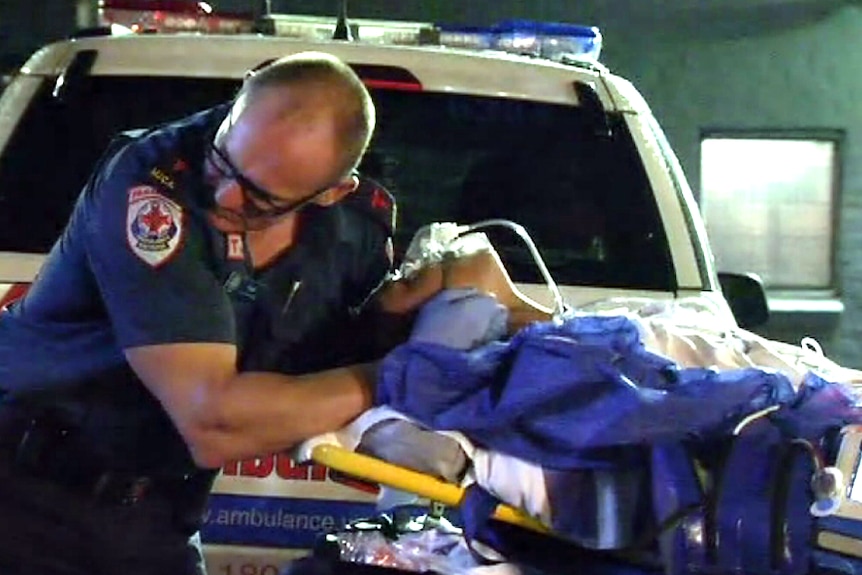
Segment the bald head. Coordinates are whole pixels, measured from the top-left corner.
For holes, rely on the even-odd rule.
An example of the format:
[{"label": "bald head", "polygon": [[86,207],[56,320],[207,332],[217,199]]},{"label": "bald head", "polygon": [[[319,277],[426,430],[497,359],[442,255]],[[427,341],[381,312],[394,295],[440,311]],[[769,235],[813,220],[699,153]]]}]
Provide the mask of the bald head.
[{"label": "bald head", "polygon": [[298,129],[331,129],[338,147],[335,179],[346,177],[357,166],[369,143],[375,127],[376,117],[375,109],[368,91],[353,70],[343,62],[332,55],[316,52],[304,52],[282,58],[251,74],[244,83],[237,97],[238,110],[233,113],[241,114],[243,109],[262,99],[277,99],[280,105],[268,107],[274,112],[273,122],[288,119]]}]

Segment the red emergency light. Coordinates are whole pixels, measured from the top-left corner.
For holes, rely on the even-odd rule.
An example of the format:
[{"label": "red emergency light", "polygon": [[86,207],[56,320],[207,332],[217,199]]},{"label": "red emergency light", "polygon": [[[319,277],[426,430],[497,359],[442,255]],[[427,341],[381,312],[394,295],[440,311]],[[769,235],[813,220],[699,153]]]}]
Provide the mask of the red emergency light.
[{"label": "red emergency light", "polygon": [[100,24],[104,26],[118,25],[123,26],[135,32],[201,32],[219,34],[232,34],[252,32],[254,28],[254,16],[250,13],[215,11],[211,5],[204,1],[164,0],[101,0],[99,4],[99,14]]},{"label": "red emergency light", "polygon": [[165,11],[177,13],[208,13],[206,2],[175,0],[104,0],[100,2],[100,7],[114,9],[144,11]]}]

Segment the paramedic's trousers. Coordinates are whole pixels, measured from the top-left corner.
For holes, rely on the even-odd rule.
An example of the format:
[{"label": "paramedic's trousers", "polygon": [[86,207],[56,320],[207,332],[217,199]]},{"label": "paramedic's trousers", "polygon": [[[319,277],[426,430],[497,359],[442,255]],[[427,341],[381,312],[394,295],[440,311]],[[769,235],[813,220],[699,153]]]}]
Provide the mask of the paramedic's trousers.
[{"label": "paramedic's trousers", "polygon": [[45,481],[17,474],[4,461],[0,466],[0,573],[8,575],[196,575],[204,573],[198,537],[188,538],[172,526],[170,505],[164,500],[156,498],[148,499],[131,506],[105,504]]},{"label": "paramedic's trousers", "polygon": [[130,498],[124,489],[115,489],[98,497],[90,490],[63,484],[63,477],[54,478],[37,476],[22,468],[15,459],[16,434],[6,426],[0,409],[0,572],[4,575],[200,575],[205,574],[198,535],[189,537],[190,530],[178,526],[175,515],[176,501],[159,493]]}]

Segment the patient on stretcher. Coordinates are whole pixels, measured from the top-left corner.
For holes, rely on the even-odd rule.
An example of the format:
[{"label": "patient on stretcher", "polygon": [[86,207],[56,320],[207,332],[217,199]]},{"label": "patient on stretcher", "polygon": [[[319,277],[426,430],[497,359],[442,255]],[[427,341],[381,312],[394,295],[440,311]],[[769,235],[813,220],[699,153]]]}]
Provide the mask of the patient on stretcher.
[{"label": "patient on stretcher", "polygon": [[[518,401],[500,410],[513,386],[524,382],[523,419],[535,419],[556,424],[553,401],[542,404],[541,395],[559,392],[558,380],[542,380],[555,374],[565,380],[569,363],[556,372],[520,360],[526,353],[494,363],[520,338],[530,344],[542,337],[564,350],[576,344],[588,352],[582,369],[597,369],[596,383],[603,387],[638,388],[639,400],[646,394],[666,391],[664,377],[687,376],[680,368],[694,368],[693,388],[740,382],[740,396],[711,397],[732,407],[743,397],[752,408],[790,401],[812,369],[832,380],[860,381],[858,372],[843,369],[798,347],[763,340],[754,334],[719,326],[709,310],[679,302],[662,304],[635,300],[607,302],[572,314],[585,322],[572,332],[547,330],[540,324],[552,324],[552,311],[523,296],[512,283],[495,252],[490,250],[428,269],[409,281],[424,282],[427,289],[418,290],[425,302],[413,325],[408,342],[387,357],[381,379],[380,404],[340,432],[313,439],[299,448],[298,459],[308,458],[315,444],[331,442],[458,485],[477,484],[495,497],[527,513],[558,534],[594,549],[626,549],[644,529],[642,508],[648,504],[648,464],[631,444],[632,430],[643,430],[645,444],[679,430],[690,417],[692,426],[720,425],[690,407],[707,396],[683,397],[671,407],[679,417],[663,421],[648,409],[621,415],[606,425],[589,419],[569,421],[567,430],[537,428],[520,419]],[[465,406],[477,406],[477,420],[491,413],[502,414],[497,430],[489,419],[480,430],[469,421],[462,426],[428,425],[418,420],[432,412],[429,403],[441,405],[448,401],[457,406],[458,420],[443,407],[434,416],[434,422],[464,421]],[[592,451],[568,448],[577,443],[615,448],[616,436],[630,441],[625,450],[596,465]],[[743,382],[720,375],[731,370],[741,373],[752,367],[768,367],[761,379]],[[459,350],[466,365],[445,373],[446,364],[434,362],[448,350]],[[613,363],[626,361],[621,345],[633,350],[640,363],[632,367]],[[505,374],[506,388],[489,375],[491,367]],[[468,375],[478,378],[473,383],[452,380],[450,390],[445,379]],[[546,440],[556,433],[565,436],[560,446]],[[627,407],[619,395],[609,396],[623,412]],[[609,439],[604,443],[589,435],[591,429]],[[597,401],[598,413],[608,415],[609,407]],[[598,388],[590,399],[600,398],[604,390]],[[424,376],[432,386],[423,392]],[[768,388],[769,394],[757,395],[756,391]],[[392,409],[417,405],[420,409]],[[626,379],[636,372],[640,378]]]}]

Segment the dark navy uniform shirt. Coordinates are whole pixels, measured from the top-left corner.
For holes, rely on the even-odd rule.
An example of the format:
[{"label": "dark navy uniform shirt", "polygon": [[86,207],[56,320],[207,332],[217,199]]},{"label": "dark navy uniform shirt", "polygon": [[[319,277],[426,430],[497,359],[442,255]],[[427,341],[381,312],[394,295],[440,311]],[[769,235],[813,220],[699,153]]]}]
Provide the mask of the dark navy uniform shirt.
[{"label": "dark navy uniform shirt", "polygon": [[83,425],[95,449],[115,466],[143,469],[191,465],[187,450],[162,409],[127,365],[122,350],[140,346],[185,342],[222,342],[239,346],[241,369],[302,372],[331,366],[335,361],[353,359],[349,343],[356,338],[343,336],[340,330],[382,281],[391,267],[392,198],[384,191],[366,183],[348,199],[326,209],[311,205],[300,213],[300,230],[296,244],[265,270],[252,270],[241,235],[224,235],[208,225],[204,215],[214,193],[201,182],[205,151],[228,106],[221,106],[143,134],[108,153],[79,198],[67,226],[25,297],[0,314],[0,389],[6,392],[4,400],[57,407]]}]

